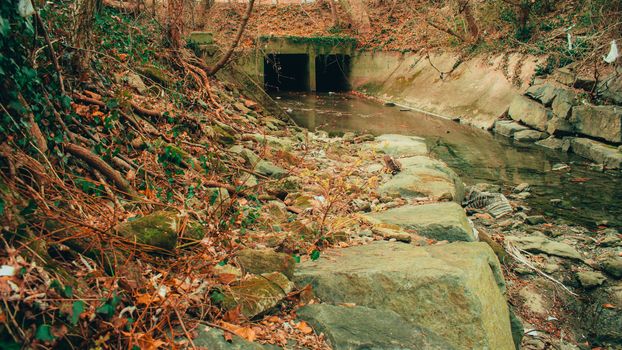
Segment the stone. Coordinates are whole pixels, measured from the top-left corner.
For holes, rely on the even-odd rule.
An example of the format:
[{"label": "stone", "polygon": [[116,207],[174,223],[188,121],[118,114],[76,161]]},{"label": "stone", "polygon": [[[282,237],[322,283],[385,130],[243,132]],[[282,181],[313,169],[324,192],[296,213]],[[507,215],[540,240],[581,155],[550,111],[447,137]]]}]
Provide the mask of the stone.
[{"label": "stone", "polygon": [[367,212],[371,211],[371,204],[369,201],[358,198],[354,198],[351,202],[352,207],[354,211],[358,211]]},{"label": "stone", "polygon": [[565,120],[569,117],[572,109],[577,103],[577,97],[576,93],[571,90],[567,89],[559,89],[555,98],[552,104],[552,109],[553,115],[557,118]]},{"label": "stone", "polygon": [[502,120],[497,120],[494,125],[494,130],[493,128],[494,133],[502,135],[507,137],[511,137],[517,132],[525,131],[529,130],[529,128],[514,121]]},{"label": "stone", "polygon": [[525,95],[530,97],[535,100],[540,101],[544,105],[548,107],[552,104],[558,93],[561,88],[557,86],[547,82],[540,84],[535,84],[529,87],[525,93]]},{"label": "stone", "polygon": [[289,174],[286,170],[280,167],[269,161],[264,160],[260,160],[255,166],[254,170],[259,174],[278,179],[286,177]]},{"label": "stone", "polygon": [[536,141],[535,144],[549,149],[562,151],[567,152],[570,148],[570,139],[560,139],[553,136],[551,136],[547,138],[542,140]]},{"label": "stone", "polygon": [[514,133],[513,137],[516,141],[523,142],[531,142],[540,140],[545,138],[549,135],[547,133],[535,130],[525,130]]},{"label": "stone", "polygon": [[249,318],[254,317],[267,311],[281,302],[294,287],[294,284],[286,276],[279,272],[274,272],[258,275],[253,275],[237,284],[232,286],[227,290],[223,292],[224,296],[223,305],[225,309],[230,310],[240,305],[242,314]]},{"label": "stone", "polygon": [[570,120],[574,130],[578,133],[616,143],[622,143],[622,107],[618,106],[604,106],[583,105],[572,108],[572,113]]},{"label": "stone", "polygon": [[116,228],[117,233],[133,242],[133,241],[171,251],[175,248],[177,243],[178,233],[181,227],[181,219],[177,212],[171,211],[156,211],[154,213],[119,224]]},{"label": "stone", "polygon": [[210,207],[212,207],[218,215],[220,215],[227,210],[228,203],[230,196],[228,190],[224,188],[207,188],[206,191],[207,197],[209,200]]},{"label": "stone", "polygon": [[289,278],[293,277],[295,266],[295,261],[293,257],[287,254],[274,251],[270,249],[243,249],[236,254],[236,261],[245,273],[260,274],[274,272],[279,272]]},{"label": "stone", "polygon": [[189,36],[188,41],[201,45],[206,45],[213,44],[214,42],[213,33],[209,32],[193,31],[195,32],[191,32]]},{"label": "stone", "polygon": [[610,146],[601,142],[585,138],[573,138],[571,142],[571,150],[578,155],[603,165],[605,168],[616,169],[622,168],[622,153],[618,151],[615,147]]},{"label": "stone", "polygon": [[533,216],[529,216],[525,218],[525,222],[530,225],[537,225],[546,223],[544,216],[540,215],[535,215]]},{"label": "stone", "polygon": [[265,135],[257,133],[253,134],[245,134],[241,137],[244,139],[251,139],[263,145],[267,145],[277,150],[283,150],[288,151],[292,150],[294,146],[294,142],[290,139],[282,137],[277,137],[270,135]]},{"label": "stone", "polygon": [[405,231],[401,230],[399,226],[395,225],[383,224],[377,224],[372,227],[372,232],[377,235],[381,236],[385,239],[394,239],[405,243],[409,243],[413,240],[411,234]]},{"label": "stone", "polygon": [[521,183],[514,187],[512,191],[515,193],[519,193],[529,191],[530,189],[530,185],[527,183]]},{"label": "stone", "polygon": [[519,95],[514,98],[509,107],[508,114],[513,120],[518,121],[540,131],[546,131],[548,122],[551,118],[552,114],[550,110],[548,110],[541,104],[524,96]]},{"label": "stone", "polygon": [[456,349],[431,331],[410,323],[398,314],[390,310],[381,310],[360,306],[350,307],[325,304],[311,304],[303,307],[297,311],[297,316],[312,326],[317,333],[324,333],[333,349],[337,350],[362,349],[390,350],[397,349]]},{"label": "stone", "polygon": [[374,148],[378,151],[395,157],[426,155],[428,154],[428,149],[425,142],[425,139],[419,137],[391,134],[387,134],[376,137],[375,142],[371,143],[372,148]]},{"label": "stone", "polygon": [[127,85],[133,88],[137,91],[142,94],[148,89],[141,77],[137,74],[132,72],[128,72],[124,74],[119,74],[115,75],[115,80],[116,78],[117,83],[127,83]]},{"label": "stone", "polygon": [[606,278],[602,273],[593,271],[581,271],[577,273],[577,278],[583,288],[589,289],[597,287],[603,284]]},{"label": "stone", "polygon": [[456,203],[451,202],[420,205],[408,205],[381,212],[365,215],[374,224],[382,223],[396,225],[406,230],[413,230],[419,235],[437,240],[460,241],[474,241],[475,239],[472,226],[469,223],[463,208]]},{"label": "stone", "polygon": [[265,345],[254,342],[250,342],[239,336],[233,334],[233,338],[230,342],[225,339],[223,330],[215,328],[211,328],[206,326],[199,326],[194,331],[196,332],[196,336],[193,340],[194,345],[198,348],[202,349],[217,350],[278,350],[282,348],[271,345]]},{"label": "stone", "polygon": [[524,237],[506,236],[506,241],[510,242],[520,249],[534,253],[542,253],[550,255],[582,261],[583,260],[580,254],[571,246],[567,244],[550,240],[542,236],[528,236]]},{"label": "stone", "polygon": [[136,67],[136,70],[142,75],[150,79],[156,83],[166,87],[173,85],[172,78],[162,69],[153,65],[145,65]]},{"label": "stone", "polygon": [[545,300],[535,287],[531,285],[527,285],[518,291],[518,297],[523,307],[530,313],[536,315],[541,318],[545,318],[549,314],[549,310],[551,309],[552,305]]},{"label": "stone", "polygon": [[610,101],[618,105],[622,105],[622,75],[618,72],[619,73],[614,73],[605,78],[598,86],[597,92],[602,99]]},{"label": "stone", "polygon": [[616,256],[609,256],[604,259],[601,263],[601,267],[603,271],[617,279],[622,279],[622,257]]},{"label": "stone", "polygon": [[421,247],[395,242],[377,242],[372,244],[325,251],[320,259],[302,263],[293,278],[298,286],[311,285],[317,297],[324,302],[332,304],[352,303],[364,307],[395,312],[407,321],[433,331],[457,349],[514,349],[509,318],[508,306],[504,296],[505,286],[499,263],[494,253],[486,243],[477,242],[469,243],[463,242]]},{"label": "stone", "polygon": [[581,315],[581,322],[588,337],[594,342],[616,343],[618,344],[622,343],[622,284],[618,283],[619,284],[608,287],[601,287],[595,290],[584,303],[579,303],[576,311],[578,315]]},{"label": "stone", "polygon": [[522,322],[516,315],[512,306],[509,306],[510,321],[512,333],[512,337],[515,345],[515,350],[520,350],[523,337],[525,332],[524,327]]},{"label": "stone", "polygon": [[424,156],[417,156],[399,159],[403,169],[386,182],[379,187],[378,191],[382,195],[409,197],[428,197],[438,199],[446,199],[455,201],[460,204],[464,196],[464,186],[458,175],[441,161],[432,159]]},{"label": "stone", "polygon": [[[487,183],[478,183],[473,186],[477,191],[482,192],[496,193],[500,193],[502,189],[500,185]],[[466,192],[471,191],[470,187]]]},{"label": "stone", "polygon": [[599,245],[603,247],[614,247],[621,246],[622,244],[622,239],[616,234],[612,234],[606,236],[599,241]]}]

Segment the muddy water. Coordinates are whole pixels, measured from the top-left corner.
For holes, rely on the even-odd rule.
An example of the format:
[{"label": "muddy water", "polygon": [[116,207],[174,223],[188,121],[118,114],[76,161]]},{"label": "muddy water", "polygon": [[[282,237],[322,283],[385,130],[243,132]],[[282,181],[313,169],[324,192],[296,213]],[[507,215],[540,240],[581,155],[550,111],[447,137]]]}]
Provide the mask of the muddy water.
[{"label": "muddy water", "polygon": [[[399,107],[387,107],[374,102],[348,95],[306,94],[278,94],[277,100],[300,126],[337,133],[352,131],[376,134],[394,133],[426,137],[431,152],[451,166],[468,185],[483,182],[496,183],[510,186],[525,182],[531,184],[532,196],[527,201],[532,208],[539,212],[566,222],[595,227],[598,223],[607,222],[611,226],[622,228],[622,172],[604,172],[591,169],[588,161],[580,157],[547,150],[537,146],[514,143],[508,139],[452,121],[412,111],[405,111]],[[569,165],[569,169],[562,171],[552,171],[553,166],[561,163]]]}]

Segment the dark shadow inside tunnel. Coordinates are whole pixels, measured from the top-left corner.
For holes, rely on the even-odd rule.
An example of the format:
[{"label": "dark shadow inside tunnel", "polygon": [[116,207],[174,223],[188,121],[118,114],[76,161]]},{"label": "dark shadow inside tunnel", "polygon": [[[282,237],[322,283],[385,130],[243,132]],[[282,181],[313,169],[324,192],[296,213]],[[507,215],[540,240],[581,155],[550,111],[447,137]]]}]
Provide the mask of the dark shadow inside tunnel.
[{"label": "dark shadow inside tunnel", "polygon": [[267,91],[310,91],[309,78],[309,56],[306,54],[268,54],[264,60],[264,86]]},{"label": "dark shadow inside tunnel", "polygon": [[349,91],[350,89],[349,79],[350,67],[350,56],[346,55],[318,55],[315,62],[316,72],[316,90],[319,92],[336,92]]}]

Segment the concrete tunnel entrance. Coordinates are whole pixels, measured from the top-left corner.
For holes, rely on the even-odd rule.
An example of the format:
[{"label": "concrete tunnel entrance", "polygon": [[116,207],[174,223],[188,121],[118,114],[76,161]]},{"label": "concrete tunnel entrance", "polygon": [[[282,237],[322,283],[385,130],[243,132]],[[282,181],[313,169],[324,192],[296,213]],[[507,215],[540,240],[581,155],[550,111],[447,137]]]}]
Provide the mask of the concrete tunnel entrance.
[{"label": "concrete tunnel entrance", "polygon": [[314,91],[325,92],[332,91],[337,92],[350,90],[349,78],[350,66],[350,56],[341,54],[333,55],[285,54],[267,54],[264,59],[264,86],[267,91]]}]

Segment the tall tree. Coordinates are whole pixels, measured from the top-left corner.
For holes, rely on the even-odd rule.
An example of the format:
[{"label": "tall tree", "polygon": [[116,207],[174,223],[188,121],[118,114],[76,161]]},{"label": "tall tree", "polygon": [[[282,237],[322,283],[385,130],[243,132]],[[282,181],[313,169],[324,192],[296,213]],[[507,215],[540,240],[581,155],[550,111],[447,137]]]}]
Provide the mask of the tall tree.
[{"label": "tall tree", "polygon": [[183,45],[182,36],[184,28],[184,20],[183,16],[184,8],[184,0],[168,0],[168,6],[167,10],[168,16],[168,31],[170,43],[172,48],[177,49],[181,48]]},{"label": "tall tree", "polygon": [[74,68],[83,75],[87,74],[90,63],[93,44],[93,31],[94,17],[96,12],[100,6],[100,0],[76,0],[74,4],[74,9],[72,25],[72,45],[78,49],[74,58]]},{"label": "tall tree", "polygon": [[476,42],[480,39],[479,34],[479,28],[471,6],[471,0],[459,0],[458,3],[459,9],[459,13],[463,15],[470,35],[470,39],[474,42]]}]

